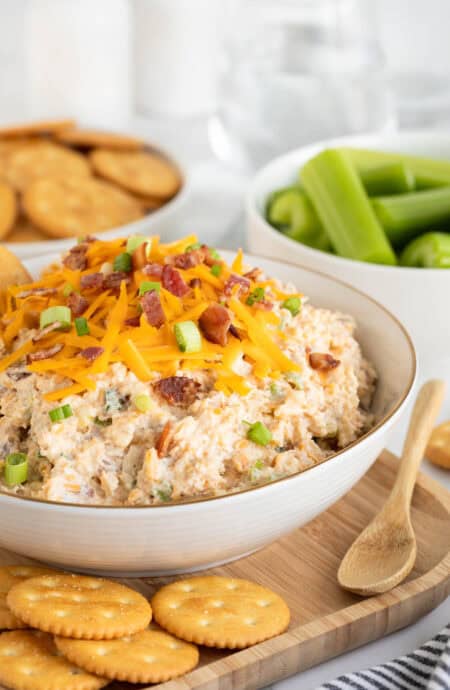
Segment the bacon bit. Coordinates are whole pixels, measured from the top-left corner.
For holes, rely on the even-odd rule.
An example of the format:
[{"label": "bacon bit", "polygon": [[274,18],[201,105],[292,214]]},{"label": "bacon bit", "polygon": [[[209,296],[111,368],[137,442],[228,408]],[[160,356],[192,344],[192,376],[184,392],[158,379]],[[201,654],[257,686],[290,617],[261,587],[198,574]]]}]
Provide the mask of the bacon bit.
[{"label": "bacon bit", "polygon": [[17,297],[15,298],[24,299],[30,296],[37,296],[42,297],[51,296],[57,294],[57,288],[36,287],[38,288],[34,288],[27,290],[23,291],[15,296]]},{"label": "bacon bit", "polygon": [[[88,248],[88,242],[86,241],[71,248],[69,252],[64,258],[62,263],[68,268],[74,270],[85,270],[88,264],[86,255]],[[88,239],[89,242],[93,241],[92,239]]]},{"label": "bacon bit", "polygon": [[227,343],[228,335],[227,335],[231,325],[231,316],[226,308],[218,304],[210,304],[201,315],[199,319],[199,325],[205,338],[209,341],[224,347]]},{"label": "bacon bit", "polygon": [[206,245],[202,245],[199,251],[203,253],[203,261],[206,265],[210,267],[219,262],[215,259],[212,255],[210,251],[210,248]]},{"label": "bacon bit", "polygon": [[150,290],[143,294],[140,300],[141,305],[149,324],[155,328],[159,328],[166,322],[166,317],[162,307],[159,294],[156,290]]},{"label": "bacon bit", "polygon": [[262,299],[254,303],[253,306],[254,307],[261,310],[268,311],[272,310],[273,308],[273,303],[266,299]]},{"label": "bacon bit", "polygon": [[311,353],[309,356],[309,363],[311,367],[315,370],[324,371],[328,371],[336,367],[340,364],[340,360],[336,360],[331,354],[325,353]]},{"label": "bacon bit", "polygon": [[140,325],[140,317],[138,314],[137,316],[131,317],[125,320],[125,325],[132,327],[139,327]]},{"label": "bacon bit", "polygon": [[170,263],[177,268],[186,270],[194,267],[204,262],[204,254],[201,249],[196,250],[191,250],[191,251],[176,255],[172,257],[166,257],[171,259]]},{"label": "bacon bit", "polygon": [[141,269],[148,264],[147,253],[148,243],[144,242],[135,249],[132,254],[132,266],[134,271]]},{"label": "bacon bit", "polygon": [[104,277],[102,273],[92,273],[85,275],[81,276],[80,285],[81,289],[90,290],[102,290],[103,286]]},{"label": "bacon bit", "polygon": [[194,278],[189,282],[189,286],[194,289],[195,288],[201,288],[202,284],[201,279],[199,278]]},{"label": "bacon bit", "polygon": [[115,271],[103,277],[103,287],[105,290],[110,289],[115,291],[119,291],[122,281],[129,282],[130,276],[125,272],[119,271]]},{"label": "bacon bit", "polygon": [[171,435],[172,425],[170,421],[165,424],[165,425],[159,437],[158,441],[156,445],[156,449],[158,457],[162,457],[167,454],[168,449],[171,441]]},{"label": "bacon bit", "polygon": [[256,267],[251,270],[245,273],[243,276],[252,281],[257,281],[260,277],[262,274],[262,270]]},{"label": "bacon bit", "polygon": [[197,396],[200,385],[197,381],[185,376],[174,376],[158,380],[153,386],[162,398],[163,397],[170,405],[185,407],[193,403]]},{"label": "bacon bit", "polygon": [[163,266],[157,263],[148,263],[143,267],[142,271],[145,275],[160,279],[161,279],[163,270]]},{"label": "bacon bit", "polygon": [[162,272],[162,284],[164,288],[173,294],[178,297],[182,297],[190,291],[189,287],[183,279],[180,273],[170,265],[164,265]]},{"label": "bacon bit", "polygon": [[250,281],[248,278],[235,274],[231,274],[231,275],[226,282],[224,288],[224,294],[227,296],[231,296],[233,293],[233,289],[236,285],[239,286],[236,295],[238,297],[248,292],[250,288]]},{"label": "bacon bit", "polygon": [[39,341],[54,330],[57,330],[62,327],[62,326],[61,322],[57,321],[55,321],[39,331],[36,335],[32,337],[32,342],[35,343]]},{"label": "bacon bit", "polygon": [[77,317],[83,314],[89,305],[89,301],[78,293],[72,292],[68,297],[66,301],[67,306],[71,309],[73,316]]},{"label": "bacon bit", "polygon": [[239,340],[242,340],[241,334],[240,333],[236,326],[234,324],[230,324],[229,331],[232,336]]},{"label": "bacon bit", "polygon": [[84,349],[78,354],[90,362],[96,361],[94,360],[104,353],[104,347],[97,347],[93,346],[94,347],[89,347]]},{"label": "bacon bit", "polygon": [[32,353],[27,354],[26,360],[28,365],[36,361],[47,359],[52,357],[58,353],[64,348],[63,344],[56,344],[49,348],[40,350]]}]

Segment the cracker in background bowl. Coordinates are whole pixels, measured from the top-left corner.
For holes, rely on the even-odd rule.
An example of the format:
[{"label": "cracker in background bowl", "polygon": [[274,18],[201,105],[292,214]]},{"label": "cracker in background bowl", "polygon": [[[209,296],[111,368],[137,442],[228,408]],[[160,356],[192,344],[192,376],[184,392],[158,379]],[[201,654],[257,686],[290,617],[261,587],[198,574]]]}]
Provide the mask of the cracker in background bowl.
[{"label": "cracker in background bowl", "polygon": [[20,124],[2,127],[0,127],[0,138],[11,138],[27,136],[52,134],[75,126],[75,120],[66,118],[64,119],[55,119],[41,120]]},{"label": "cracker in background bowl", "polygon": [[117,133],[91,129],[65,129],[55,134],[56,140],[64,144],[81,148],[96,148],[101,147],[110,149],[130,151],[142,149],[146,143],[143,140],[136,137],[121,134]]},{"label": "cracker in background bowl", "polygon": [[14,189],[6,182],[0,181],[0,240],[3,240],[8,234],[14,225],[18,211],[16,195]]},{"label": "cracker in background bowl", "polygon": [[84,156],[79,153],[48,141],[43,140],[21,146],[9,154],[4,170],[4,177],[14,188],[22,192],[26,191],[30,184],[39,179],[49,177],[64,177],[74,175],[80,177],[91,177],[91,170],[89,164]]},{"label": "cracker in background bowl", "polygon": [[38,180],[29,186],[23,197],[23,207],[29,219],[44,232],[58,239],[83,236],[87,234],[93,234],[140,219],[145,214],[142,204],[130,195],[109,183],[90,177],[68,176],[64,178],[47,178]]},{"label": "cracker in background bowl", "polygon": [[168,160],[161,156],[154,153],[144,151],[134,152],[114,151],[100,148],[92,151],[89,157],[95,172],[102,177],[137,195],[164,200],[174,196],[181,186],[181,179],[177,168]]}]

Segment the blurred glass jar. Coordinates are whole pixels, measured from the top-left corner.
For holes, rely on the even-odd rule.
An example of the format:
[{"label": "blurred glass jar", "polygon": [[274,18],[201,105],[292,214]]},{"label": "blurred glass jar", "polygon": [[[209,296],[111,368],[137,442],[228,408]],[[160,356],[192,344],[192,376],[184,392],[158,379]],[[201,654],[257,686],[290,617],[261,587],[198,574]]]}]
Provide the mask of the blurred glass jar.
[{"label": "blurred glass jar", "polygon": [[278,154],[312,141],[344,134],[389,129],[395,126],[394,112],[384,69],[384,63],[377,39],[376,23],[371,0],[235,0],[230,0],[228,32],[225,42],[224,66],[222,75],[220,108],[210,123],[210,142],[217,156],[247,170],[255,169]]}]

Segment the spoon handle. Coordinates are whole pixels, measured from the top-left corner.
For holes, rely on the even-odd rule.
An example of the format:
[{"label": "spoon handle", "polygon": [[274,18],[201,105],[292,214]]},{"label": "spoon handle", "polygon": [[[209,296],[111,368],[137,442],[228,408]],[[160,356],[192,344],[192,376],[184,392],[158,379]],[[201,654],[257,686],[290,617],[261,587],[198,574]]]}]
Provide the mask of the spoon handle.
[{"label": "spoon handle", "polygon": [[420,464],[424,454],[428,440],[440,410],[445,394],[445,383],[440,380],[430,380],[422,386],[417,397],[413,410],[407,435],[404,444],[401,463],[395,484],[392,491],[392,498],[406,506],[410,503]]}]

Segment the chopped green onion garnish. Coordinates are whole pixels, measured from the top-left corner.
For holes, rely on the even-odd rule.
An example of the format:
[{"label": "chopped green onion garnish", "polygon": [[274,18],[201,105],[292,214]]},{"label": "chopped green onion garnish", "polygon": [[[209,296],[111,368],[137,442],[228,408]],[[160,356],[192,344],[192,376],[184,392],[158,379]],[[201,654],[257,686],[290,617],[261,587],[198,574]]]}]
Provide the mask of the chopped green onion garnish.
[{"label": "chopped green onion garnish", "polygon": [[132,267],[132,259],[130,253],[125,252],[115,257],[113,264],[114,271],[123,272],[130,272]]},{"label": "chopped green onion garnish", "polygon": [[222,271],[222,265],[220,264],[214,264],[211,268],[210,270],[211,274],[215,276],[216,277],[220,276],[220,275]]},{"label": "chopped green onion garnish", "polygon": [[67,298],[75,289],[72,284],[68,283],[67,282],[64,286],[63,291],[63,296]]},{"label": "chopped green onion garnish", "polygon": [[199,330],[195,323],[191,321],[187,321],[183,322],[177,323],[174,326],[174,333],[177,344],[181,352],[191,353],[200,351],[202,346],[201,339],[201,335]]},{"label": "chopped green onion garnish", "polygon": [[272,435],[270,431],[262,422],[258,421],[250,426],[247,432],[247,438],[257,444],[264,446],[268,445],[272,439]]},{"label": "chopped green onion garnish", "polygon": [[126,252],[131,254],[142,244],[148,241],[149,238],[141,235],[133,235],[128,238],[126,246]]},{"label": "chopped green onion garnish", "polygon": [[260,302],[264,299],[265,293],[264,288],[260,287],[257,287],[251,292],[246,301],[246,302],[249,306],[253,306],[256,302]]},{"label": "chopped green onion garnish", "polygon": [[74,415],[71,407],[68,403],[64,405],[53,409],[49,411],[49,416],[52,422],[58,422],[70,417]]},{"label": "chopped green onion garnish", "polygon": [[104,408],[107,413],[117,411],[123,410],[125,400],[119,394],[115,389],[109,389],[105,391],[105,401]]},{"label": "chopped green onion garnish", "polygon": [[4,476],[5,482],[8,486],[12,486],[23,483],[27,480],[28,470],[28,460],[26,454],[22,453],[11,453],[6,458],[4,472]]},{"label": "chopped green onion garnish", "polygon": [[217,250],[213,248],[209,248],[209,252],[212,257],[216,260],[221,260],[221,257]]},{"label": "chopped green onion garnish", "polygon": [[186,253],[196,250],[201,248],[201,244],[200,242],[196,242],[186,247],[185,252]]},{"label": "chopped green onion garnish", "polygon": [[41,312],[40,317],[40,328],[42,329],[51,324],[57,322],[61,322],[61,328],[70,328],[71,322],[71,310],[66,306],[53,306],[55,307],[50,307]]},{"label": "chopped green onion garnish", "polygon": [[97,416],[93,420],[96,425],[104,427],[107,427],[112,425],[112,419],[110,418],[102,419]]},{"label": "chopped green onion garnish", "polygon": [[140,284],[139,289],[139,295],[141,296],[145,294],[145,293],[153,290],[159,293],[161,288],[161,283],[159,282],[148,281],[144,281]]},{"label": "chopped green onion garnish", "polygon": [[160,501],[165,502],[169,502],[171,499],[172,491],[172,487],[169,486],[167,490],[159,489],[156,490],[156,493]]},{"label": "chopped green onion garnish", "polygon": [[149,395],[145,394],[141,394],[134,397],[134,403],[137,409],[141,412],[146,412],[152,409],[153,405],[152,401]]},{"label": "chopped green onion garnish", "polygon": [[77,239],[77,244],[81,244],[85,242],[86,238],[86,236],[79,236]]},{"label": "chopped green onion garnish", "polygon": [[301,306],[301,298],[294,296],[288,298],[282,302],[281,307],[291,312],[292,316],[296,316],[300,312]]},{"label": "chopped green onion garnish", "polygon": [[257,481],[260,477],[260,471],[265,468],[264,462],[262,459],[258,459],[251,467],[249,472],[250,480],[254,482]]},{"label": "chopped green onion garnish", "polygon": [[77,317],[74,321],[76,331],[78,336],[82,336],[89,335],[90,331],[88,323],[85,317]]}]

